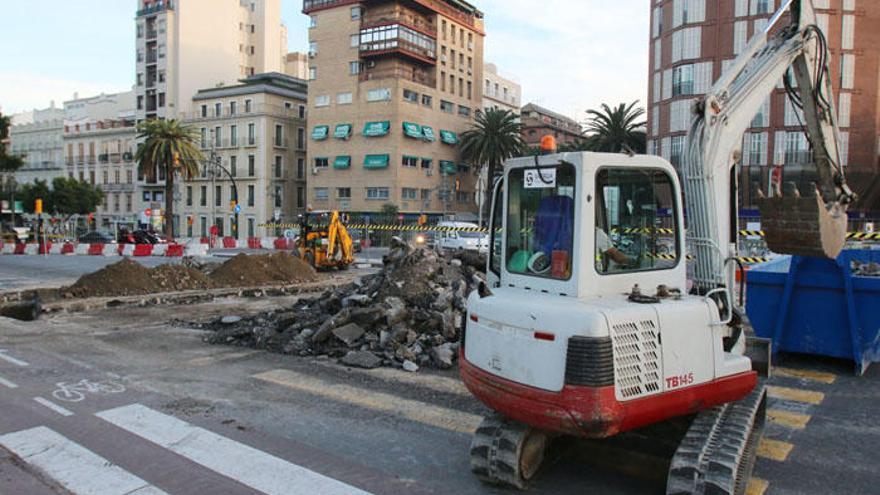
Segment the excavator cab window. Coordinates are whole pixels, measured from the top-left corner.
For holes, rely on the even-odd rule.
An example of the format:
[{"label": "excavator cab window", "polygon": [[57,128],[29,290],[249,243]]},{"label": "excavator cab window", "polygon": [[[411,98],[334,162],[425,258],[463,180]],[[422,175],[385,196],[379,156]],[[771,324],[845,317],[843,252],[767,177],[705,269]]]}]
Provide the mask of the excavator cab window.
[{"label": "excavator cab window", "polygon": [[624,168],[604,168],[599,171],[597,179],[596,248],[596,269],[601,274],[610,274],[641,271],[669,269],[677,266],[680,249],[677,242],[675,221],[676,217],[672,181],[665,173],[655,170]]},{"label": "excavator cab window", "polygon": [[571,277],[574,224],[576,171],[573,165],[561,162],[558,166],[515,169],[509,173],[508,188],[506,267],[510,273],[562,280],[567,280]]}]

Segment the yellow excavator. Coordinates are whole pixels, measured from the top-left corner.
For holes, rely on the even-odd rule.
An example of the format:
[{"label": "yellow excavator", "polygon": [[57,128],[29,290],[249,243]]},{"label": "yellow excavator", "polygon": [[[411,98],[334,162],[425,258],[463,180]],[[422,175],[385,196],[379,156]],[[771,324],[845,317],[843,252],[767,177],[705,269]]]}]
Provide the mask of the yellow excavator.
[{"label": "yellow excavator", "polygon": [[326,212],[319,212],[309,211],[301,217],[300,234],[297,244],[297,251],[301,259],[317,269],[325,269],[336,268],[345,271],[354,262],[353,251],[353,242],[344,224],[338,211]]}]

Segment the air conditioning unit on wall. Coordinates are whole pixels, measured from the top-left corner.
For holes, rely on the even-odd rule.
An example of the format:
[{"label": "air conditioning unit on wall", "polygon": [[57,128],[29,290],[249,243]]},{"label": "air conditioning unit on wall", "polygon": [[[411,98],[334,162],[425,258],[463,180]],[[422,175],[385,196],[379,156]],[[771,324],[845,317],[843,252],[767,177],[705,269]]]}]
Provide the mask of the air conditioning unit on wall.
[{"label": "air conditioning unit on wall", "polygon": [[319,170],[318,167],[313,167],[312,170],[312,175],[317,175],[319,174]]}]

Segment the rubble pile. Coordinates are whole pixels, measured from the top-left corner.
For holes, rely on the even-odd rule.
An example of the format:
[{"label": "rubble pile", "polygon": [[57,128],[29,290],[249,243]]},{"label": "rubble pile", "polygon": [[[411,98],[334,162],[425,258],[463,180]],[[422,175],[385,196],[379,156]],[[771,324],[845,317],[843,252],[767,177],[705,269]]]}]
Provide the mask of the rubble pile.
[{"label": "rubble pile", "polygon": [[277,283],[301,283],[317,281],[318,277],[314,269],[301,260],[286,252],[279,252],[265,255],[248,255],[241,253],[227,261],[218,267],[212,267],[209,277],[215,285],[223,287],[241,287],[267,285]]},{"label": "rubble pile", "polygon": [[61,289],[62,297],[71,298],[125,296],[141,295],[158,292],[159,288],[156,282],[151,275],[151,270],[128,258],[124,259],[92,273],[84,275],[71,286]]},{"label": "rubble pile", "polygon": [[195,269],[186,266],[166,264],[157,267],[150,270],[150,275],[153,279],[161,292],[192,290],[202,290],[210,288],[214,285],[203,273]]},{"label": "rubble pile", "polygon": [[396,238],[391,251],[385,258],[383,270],[342,288],[326,292],[319,297],[300,301],[293,307],[245,318],[230,315],[198,326],[214,331],[205,339],[210,343],[255,347],[286,354],[305,356],[327,356],[340,359],[343,364],[365,368],[392,366],[416,372],[420,367],[451,368],[457,355],[467,296],[485,278],[481,272],[484,260],[463,253],[445,256],[428,249],[414,249]]}]

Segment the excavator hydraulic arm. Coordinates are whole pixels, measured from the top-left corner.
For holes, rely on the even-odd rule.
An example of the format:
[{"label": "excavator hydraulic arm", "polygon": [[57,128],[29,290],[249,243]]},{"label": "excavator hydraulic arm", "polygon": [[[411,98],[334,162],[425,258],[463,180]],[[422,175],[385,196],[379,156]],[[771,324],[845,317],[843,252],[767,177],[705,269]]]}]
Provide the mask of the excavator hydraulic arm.
[{"label": "excavator hydraulic arm", "polygon": [[328,248],[327,257],[331,260],[338,260],[339,263],[347,265],[353,262],[353,244],[352,240],[340,218],[338,211],[333,211],[328,229]]}]

